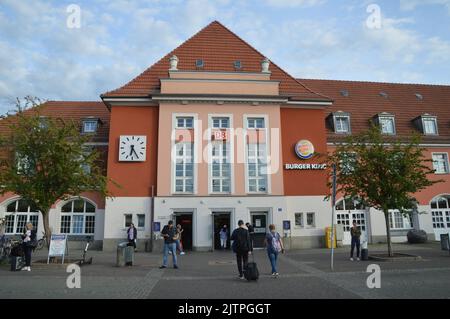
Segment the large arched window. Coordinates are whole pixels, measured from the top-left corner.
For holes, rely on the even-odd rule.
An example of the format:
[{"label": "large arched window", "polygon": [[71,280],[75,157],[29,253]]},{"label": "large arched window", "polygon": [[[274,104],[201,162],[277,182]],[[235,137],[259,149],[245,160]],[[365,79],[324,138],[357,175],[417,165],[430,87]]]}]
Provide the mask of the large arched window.
[{"label": "large arched window", "polygon": [[93,235],[95,232],[95,214],[96,210],[94,205],[87,201],[82,199],[77,199],[69,202],[62,206],[61,211],[61,218],[60,231],[61,233],[77,235]]},{"label": "large arched window", "polygon": [[35,206],[32,203],[22,199],[19,199],[12,202],[8,205],[6,209],[5,222],[5,234],[23,234],[25,227],[28,222],[32,223],[35,230],[37,230],[39,217],[39,212]]},{"label": "large arched window", "polygon": [[431,201],[432,221],[433,229],[438,230],[443,230],[444,232],[448,229],[450,229],[450,196],[438,196]]}]

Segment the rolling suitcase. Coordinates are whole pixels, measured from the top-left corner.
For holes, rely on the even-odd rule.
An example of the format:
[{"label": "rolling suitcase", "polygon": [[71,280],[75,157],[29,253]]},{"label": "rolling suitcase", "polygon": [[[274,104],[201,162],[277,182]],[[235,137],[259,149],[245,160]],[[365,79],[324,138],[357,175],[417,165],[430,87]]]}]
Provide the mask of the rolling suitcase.
[{"label": "rolling suitcase", "polygon": [[244,277],[249,281],[257,281],[259,277],[259,273],[256,262],[254,260],[253,253],[252,255],[252,262],[248,262],[247,265],[246,269],[244,271]]}]

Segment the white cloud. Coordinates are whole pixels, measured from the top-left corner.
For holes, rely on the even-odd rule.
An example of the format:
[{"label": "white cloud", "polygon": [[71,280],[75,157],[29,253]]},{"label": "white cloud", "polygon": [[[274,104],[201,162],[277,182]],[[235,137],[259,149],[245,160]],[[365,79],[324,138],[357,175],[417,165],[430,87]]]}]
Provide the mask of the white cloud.
[{"label": "white cloud", "polygon": [[304,6],[306,7],[313,6],[321,4],[325,2],[325,0],[265,0],[266,5],[276,7],[297,7]]}]

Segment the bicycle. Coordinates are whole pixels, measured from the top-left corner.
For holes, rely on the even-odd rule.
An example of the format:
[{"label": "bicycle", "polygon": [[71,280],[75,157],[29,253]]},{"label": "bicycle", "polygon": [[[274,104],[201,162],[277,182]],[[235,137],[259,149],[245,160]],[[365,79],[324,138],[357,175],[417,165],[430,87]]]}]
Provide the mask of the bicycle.
[{"label": "bicycle", "polygon": [[41,232],[43,233],[43,237],[42,238],[38,240],[37,245],[34,250],[40,250],[46,246],[47,246],[47,237],[45,233],[46,232]]}]

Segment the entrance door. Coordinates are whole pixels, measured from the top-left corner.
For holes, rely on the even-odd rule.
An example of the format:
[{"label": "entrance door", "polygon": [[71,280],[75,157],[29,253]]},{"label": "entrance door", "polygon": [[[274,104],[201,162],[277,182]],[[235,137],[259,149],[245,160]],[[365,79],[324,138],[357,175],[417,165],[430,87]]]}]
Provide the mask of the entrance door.
[{"label": "entrance door", "polygon": [[180,224],[183,230],[181,238],[181,242],[184,250],[192,250],[192,241],[193,243],[192,237],[193,233],[192,228],[192,213],[174,213],[175,217],[175,226],[179,224]]},{"label": "entrance door", "polygon": [[442,197],[435,198],[431,203],[431,214],[433,230],[435,235],[435,240],[440,242],[440,234],[450,234],[450,197],[440,196]]},{"label": "entrance door", "polygon": [[228,251],[230,248],[230,213],[228,212],[213,212],[213,250],[220,250],[221,248],[220,234],[219,234],[223,226],[226,225],[228,230],[228,236],[226,248]]},{"label": "entrance door", "polygon": [[267,224],[267,212],[252,212],[251,215],[251,223],[254,228],[254,232],[255,232],[253,240],[253,244],[254,248],[263,248],[264,246],[264,241],[267,230],[268,225]]},{"label": "entrance door", "polygon": [[347,198],[341,200],[336,203],[336,218],[337,224],[343,225],[343,245],[351,245],[351,238],[350,229],[354,220],[360,228],[361,232],[361,242],[368,240],[367,231],[367,227],[366,208],[357,200]]}]

